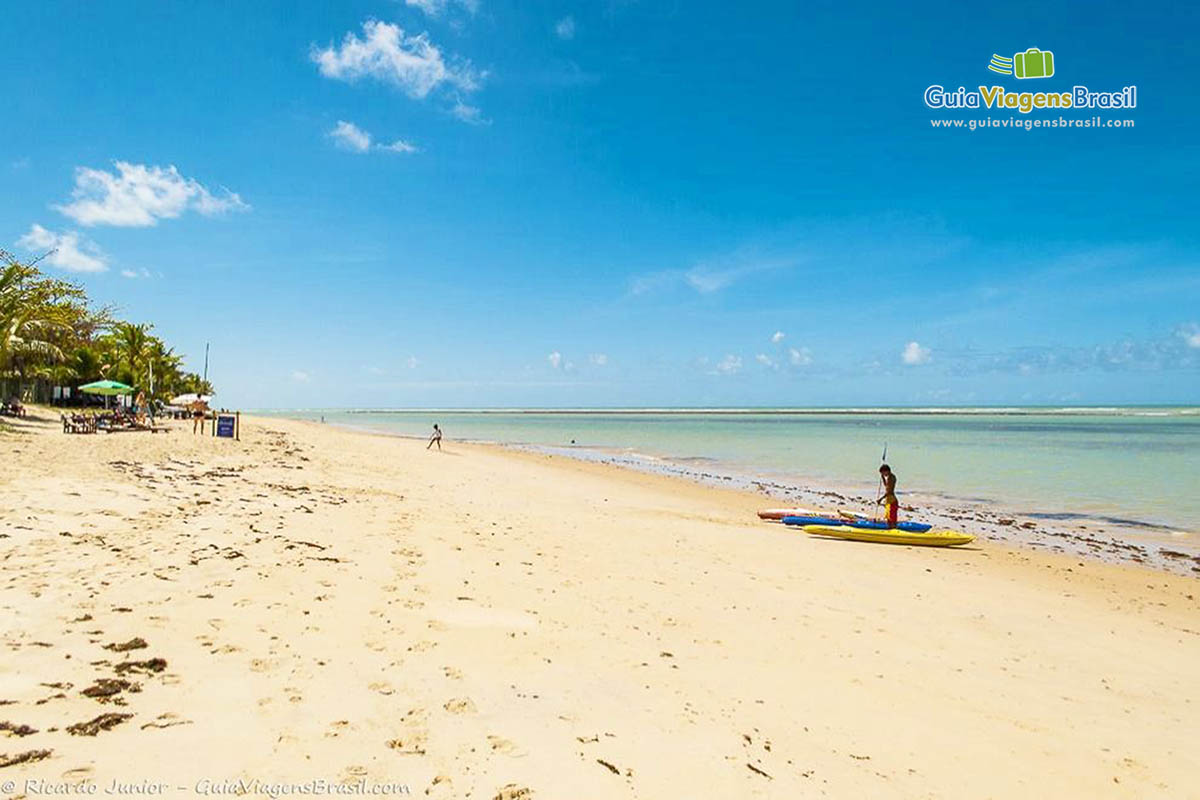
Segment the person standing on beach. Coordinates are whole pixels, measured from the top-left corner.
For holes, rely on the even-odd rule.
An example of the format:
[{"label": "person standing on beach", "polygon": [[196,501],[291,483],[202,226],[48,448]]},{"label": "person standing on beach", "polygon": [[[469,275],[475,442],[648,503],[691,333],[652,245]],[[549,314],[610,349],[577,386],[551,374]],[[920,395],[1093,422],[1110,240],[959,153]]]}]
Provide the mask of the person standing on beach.
[{"label": "person standing on beach", "polygon": [[436,443],[440,452],[441,448],[442,432],[437,423],[433,424],[433,432],[427,445],[427,450],[431,448]]},{"label": "person standing on beach", "polygon": [[879,468],[883,490],[882,496],[877,500],[877,504],[884,504],[888,527],[893,528],[897,526],[899,505],[895,492],[897,477],[891,470],[890,465],[884,464]]}]

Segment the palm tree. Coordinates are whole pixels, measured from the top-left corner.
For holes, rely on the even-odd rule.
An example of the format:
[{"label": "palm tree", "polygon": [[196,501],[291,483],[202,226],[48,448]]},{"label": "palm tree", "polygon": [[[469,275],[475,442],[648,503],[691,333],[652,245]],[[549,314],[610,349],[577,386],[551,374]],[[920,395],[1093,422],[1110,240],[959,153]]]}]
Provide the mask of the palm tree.
[{"label": "palm tree", "polygon": [[0,250],[0,257],[6,264],[0,272],[0,370],[17,376],[19,382],[24,382],[30,368],[45,363],[60,363],[64,357],[63,346],[73,333],[73,324],[86,312],[84,291],[74,284],[46,277],[32,264],[22,263],[5,251]]},{"label": "palm tree", "polygon": [[113,336],[115,347],[121,366],[128,371],[132,385],[144,386],[143,381],[148,378],[148,360],[150,356],[151,325],[120,322],[113,327]]}]

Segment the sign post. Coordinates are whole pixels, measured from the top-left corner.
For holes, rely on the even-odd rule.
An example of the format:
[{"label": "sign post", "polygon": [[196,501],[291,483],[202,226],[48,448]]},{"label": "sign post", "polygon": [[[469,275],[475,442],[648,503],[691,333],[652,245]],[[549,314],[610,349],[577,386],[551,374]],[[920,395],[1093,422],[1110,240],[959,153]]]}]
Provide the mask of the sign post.
[{"label": "sign post", "polygon": [[240,411],[233,414],[223,413],[217,414],[214,428],[216,437],[223,438],[232,438],[240,442]]}]

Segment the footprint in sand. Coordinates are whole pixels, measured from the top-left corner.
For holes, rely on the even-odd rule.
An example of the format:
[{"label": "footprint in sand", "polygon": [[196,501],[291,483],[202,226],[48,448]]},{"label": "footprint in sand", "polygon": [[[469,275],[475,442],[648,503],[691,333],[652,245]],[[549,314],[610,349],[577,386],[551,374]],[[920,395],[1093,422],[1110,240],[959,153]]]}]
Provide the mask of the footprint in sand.
[{"label": "footprint in sand", "polygon": [[375,682],[368,685],[368,689],[386,696],[394,694],[394,689],[388,682]]},{"label": "footprint in sand", "polygon": [[450,713],[459,714],[475,713],[477,709],[473,702],[468,698],[454,698],[444,703],[443,708]]},{"label": "footprint in sand", "polygon": [[347,720],[338,720],[331,723],[328,730],[324,734],[325,738],[336,738],[341,735],[341,733],[350,729],[352,724]]},{"label": "footprint in sand", "polygon": [[512,741],[497,735],[488,735],[487,739],[492,752],[518,757],[524,756],[526,754]]},{"label": "footprint in sand", "polygon": [[368,770],[365,766],[357,765],[350,765],[345,768],[340,776],[343,783],[352,783],[364,777],[368,774]]},{"label": "footprint in sand", "polygon": [[453,793],[451,776],[444,774],[439,774],[433,778],[429,787],[425,789],[425,794],[431,797],[451,797]]},{"label": "footprint in sand", "polygon": [[413,730],[396,738],[387,741],[386,746],[402,755],[422,755],[426,754],[427,734],[424,730]]},{"label": "footprint in sand", "polygon": [[507,784],[498,791],[492,800],[531,800],[533,793],[531,789],[513,784]]},{"label": "footprint in sand", "polygon": [[443,671],[446,677],[455,680],[461,680],[463,677],[463,673],[457,668],[449,666],[443,667]]}]

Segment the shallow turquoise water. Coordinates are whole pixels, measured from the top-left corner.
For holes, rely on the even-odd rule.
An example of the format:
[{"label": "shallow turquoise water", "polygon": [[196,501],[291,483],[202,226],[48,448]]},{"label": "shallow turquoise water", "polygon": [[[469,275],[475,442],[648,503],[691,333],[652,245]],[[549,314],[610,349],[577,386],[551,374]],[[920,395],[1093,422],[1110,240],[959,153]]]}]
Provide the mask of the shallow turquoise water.
[{"label": "shallow turquoise water", "polygon": [[1017,512],[1072,513],[1111,517],[1190,530],[1200,529],[1200,408],[1026,409],[952,409],[668,411],[408,411],[327,409],[260,412],[413,436],[427,436],[434,422],[441,424],[448,441],[457,439],[590,448],[640,454],[693,464],[711,461],[713,466],[756,477],[802,483],[805,478],[872,493],[884,445],[903,491],[996,501]]}]

